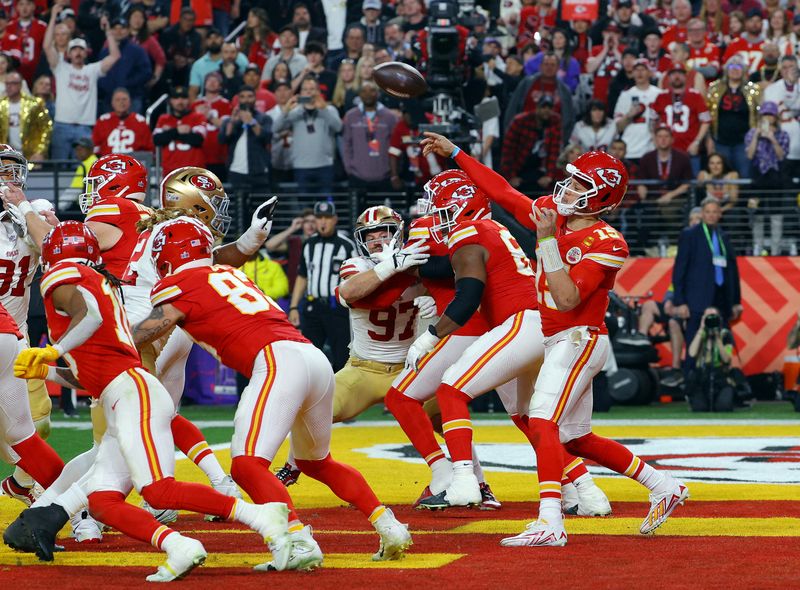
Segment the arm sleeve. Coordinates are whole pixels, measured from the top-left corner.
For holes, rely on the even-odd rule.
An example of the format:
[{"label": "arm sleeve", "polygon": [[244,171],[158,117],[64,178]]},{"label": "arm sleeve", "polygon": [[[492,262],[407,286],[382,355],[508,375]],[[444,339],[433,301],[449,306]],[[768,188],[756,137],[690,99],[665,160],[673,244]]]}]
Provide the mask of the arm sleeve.
[{"label": "arm sleeve", "polygon": [[528,228],[535,229],[534,225],[528,217],[533,201],[528,197],[515,189],[507,182],[505,178],[488,167],[482,164],[461,150],[456,156],[455,161],[470,177],[480,189],[489,195],[490,199],[508,211],[523,225]]},{"label": "arm sleeve", "polygon": [[415,277],[404,273],[393,276],[389,279],[370,294],[356,301],[349,302],[349,307],[356,309],[384,309],[391,306],[394,302],[398,300],[402,293],[415,282]]},{"label": "arm sleeve", "polygon": [[178,134],[176,130],[176,139],[181,142],[189,145],[193,147],[198,147],[202,145],[204,141],[204,136],[200,133],[192,131],[186,134]]},{"label": "arm sleeve", "polygon": [[160,125],[158,125],[153,135],[153,143],[157,146],[165,146],[178,138],[178,133],[175,127],[159,129]]}]

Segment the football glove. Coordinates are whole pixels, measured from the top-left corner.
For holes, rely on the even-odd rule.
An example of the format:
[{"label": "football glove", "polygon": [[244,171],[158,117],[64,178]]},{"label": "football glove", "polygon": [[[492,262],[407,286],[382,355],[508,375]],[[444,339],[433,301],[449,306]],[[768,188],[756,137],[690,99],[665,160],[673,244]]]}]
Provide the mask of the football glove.
[{"label": "football glove", "polygon": [[268,237],[271,231],[273,217],[278,198],[277,196],[273,196],[260,205],[254,212],[251,219],[251,225],[240,237],[236,243],[238,248],[243,254],[250,255],[254,254],[261,246]]},{"label": "football glove", "polygon": [[431,296],[419,296],[414,299],[413,303],[419,310],[419,317],[422,319],[427,319],[436,317],[437,313],[437,309],[435,301]]},{"label": "football glove", "polygon": [[434,347],[439,343],[440,339],[429,331],[426,331],[415,340],[409,348],[406,360],[406,369],[418,370],[418,365],[421,359],[433,350]]},{"label": "football glove", "polygon": [[27,348],[20,352],[15,361],[14,368],[14,375],[19,378],[28,379],[45,379],[49,370],[48,363],[53,362],[58,359],[60,355],[56,349],[49,345],[43,348]]},{"label": "football glove", "polygon": [[425,263],[430,256],[427,252],[430,247],[419,242],[409,243],[401,249],[397,249],[397,244],[398,236],[392,238],[389,244],[384,244],[381,252],[372,255],[372,259],[378,262],[374,268],[376,274],[382,282],[396,274]]}]

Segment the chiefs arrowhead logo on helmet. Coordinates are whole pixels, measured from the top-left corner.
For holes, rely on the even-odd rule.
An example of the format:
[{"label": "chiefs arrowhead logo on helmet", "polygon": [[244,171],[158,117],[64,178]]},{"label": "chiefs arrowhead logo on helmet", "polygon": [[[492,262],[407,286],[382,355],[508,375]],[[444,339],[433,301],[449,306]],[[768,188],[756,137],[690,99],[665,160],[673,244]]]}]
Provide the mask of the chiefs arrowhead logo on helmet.
[{"label": "chiefs arrowhead logo on helmet", "polygon": [[190,181],[193,185],[202,190],[212,190],[216,186],[214,182],[207,176],[203,175],[195,175],[190,178]]},{"label": "chiefs arrowhead logo on helmet", "polygon": [[124,172],[127,168],[126,162],[118,158],[107,160],[100,164],[99,169],[109,173],[119,173]]},{"label": "chiefs arrowhead logo on helmet", "polygon": [[431,228],[431,236],[435,241],[440,243],[444,242],[449,232],[458,224],[466,221],[483,219],[492,216],[487,195],[479,188],[471,180],[463,171],[448,170],[439,174],[430,181],[426,187],[432,193],[431,206],[431,212],[435,220]]},{"label": "chiefs arrowhead logo on helmet", "polygon": [[565,216],[577,215],[582,216],[597,216],[610,211],[617,207],[623,199],[627,190],[628,180],[628,172],[624,165],[616,158],[604,152],[592,151],[579,156],[572,164],[567,164],[566,170],[571,176],[557,183],[553,201],[556,205],[559,214]]},{"label": "chiefs arrowhead logo on helmet", "polygon": [[610,187],[615,187],[619,185],[622,180],[622,175],[616,170],[608,168],[605,169],[601,169],[597,171],[598,176]]}]

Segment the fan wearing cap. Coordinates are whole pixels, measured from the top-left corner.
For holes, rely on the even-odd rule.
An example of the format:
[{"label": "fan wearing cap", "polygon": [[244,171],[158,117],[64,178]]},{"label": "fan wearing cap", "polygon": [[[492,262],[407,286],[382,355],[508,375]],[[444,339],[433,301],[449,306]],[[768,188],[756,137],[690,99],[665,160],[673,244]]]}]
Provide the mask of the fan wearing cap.
[{"label": "fan wearing cap", "polygon": [[16,17],[10,21],[0,39],[0,50],[18,58],[20,63],[19,70],[28,84],[32,84],[34,75],[40,59],[45,35],[47,28],[46,24],[34,16],[36,6],[34,0],[18,0],[14,3],[16,10]]},{"label": "fan wearing cap", "polygon": [[129,153],[137,151],[153,151],[154,147],[151,130],[144,116],[131,111],[131,96],[126,88],[116,88],[111,97],[111,111],[100,116],[92,132],[92,140],[98,155]]},{"label": "fan wearing cap", "polygon": [[645,58],[638,58],[635,63],[633,70],[634,86],[621,93],[614,109],[614,118],[616,122],[617,129],[625,143],[627,148],[626,154],[629,159],[637,161],[647,152],[653,149],[651,126],[654,115],[650,107],[660,93],[659,89],[651,83],[651,77],[650,62]]},{"label": "fan wearing cap", "polygon": [[202,148],[205,155],[206,167],[223,180],[227,180],[225,165],[228,154],[227,146],[221,144],[219,140],[220,129],[223,119],[231,114],[232,108],[230,101],[223,96],[223,75],[218,71],[213,71],[206,75],[203,95],[191,105],[193,111],[202,115],[206,120],[206,135]]},{"label": "fan wearing cap", "polygon": [[[144,99],[147,89],[147,84],[152,76],[152,65],[150,59],[144,49],[130,39],[130,31],[127,19],[123,18],[115,18],[111,24],[111,34],[117,42],[120,54],[120,59],[99,82],[100,98],[103,112],[110,110],[110,104],[113,93],[116,88],[126,88],[130,94],[133,112],[144,113]],[[109,55],[110,47],[104,47],[99,53],[100,60]]]},{"label": "fan wearing cap", "polygon": [[70,159],[70,149],[73,141],[81,137],[90,137],[97,119],[98,87],[98,80],[106,75],[120,58],[120,53],[117,41],[105,17],[101,19],[101,27],[105,31],[108,44],[108,54],[102,60],[86,65],[87,49],[87,42],[80,38],[71,39],[67,50],[69,61],[64,60],[55,47],[53,35],[58,15],[63,8],[63,4],[56,4],[51,11],[51,17],[43,43],[46,57],[54,76],[58,90],[56,97],[56,111],[53,132],[51,155],[53,159]]},{"label": "fan wearing cap", "polygon": [[622,51],[626,48],[621,43],[621,28],[612,20],[602,31],[602,44],[592,46],[591,55],[586,62],[586,72],[594,77],[593,98],[604,101],[608,95],[609,86],[612,80],[622,68]]},{"label": "fan wearing cap", "polygon": [[359,21],[364,28],[366,33],[366,42],[376,45],[385,45],[384,40],[384,27],[386,19],[382,17],[383,4],[381,0],[363,0],[362,5],[362,17]]},{"label": "fan wearing cap", "polygon": [[[254,63],[249,63],[242,76],[242,85],[251,87],[255,89],[255,107],[258,112],[268,114],[275,107],[278,102],[275,94],[267,88],[267,83],[261,81],[261,69]],[[231,107],[234,108],[238,105],[238,95],[234,95],[231,100]],[[277,111],[274,116],[270,116],[273,120],[277,114]]]},{"label": "fan wearing cap", "polygon": [[674,42],[664,65],[663,63],[660,70],[662,75],[658,86],[663,89],[670,87],[670,79],[668,75],[671,70],[674,66],[682,67],[686,73],[686,86],[693,89],[702,94],[706,92],[706,82],[704,76],[698,71],[688,66],[688,63],[691,53],[688,43],[682,42]]},{"label": "fan wearing cap", "polygon": [[205,155],[202,148],[207,132],[207,122],[205,116],[198,112],[190,111],[189,92],[186,87],[176,86],[171,89],[169,101],[169,112],[161,115],[157,121],[153,136],[153,141],[156,146],[162,148],[162,166],[165,175],[179,168],[187,166],[205,166]]},{"label": "fan wearing cap", "polygon": [[299,40],[299,36],[297,30],[294,26],[288,24],[279,31],[279,37],[280,51],[278,55],[274,55],[268,59],[263,69],[261,79],[264,80],[271,80],[274,68],[280,62],[286,63],[290,71],[292,77],[299,75],[307,64],[307,59],[297,48]]},{"label": "fan wearing cap", "polygon": [[727,47],[723,55],[722,62],[726,63],[735,55],[741,55],[744,61],[748,74],[755,73],[763,64],[762,46],[764,42],[763,29],[763,20],[761,8],[752,8],[746,13],[745,28],[741,35],[736,39],[731,41]]}]

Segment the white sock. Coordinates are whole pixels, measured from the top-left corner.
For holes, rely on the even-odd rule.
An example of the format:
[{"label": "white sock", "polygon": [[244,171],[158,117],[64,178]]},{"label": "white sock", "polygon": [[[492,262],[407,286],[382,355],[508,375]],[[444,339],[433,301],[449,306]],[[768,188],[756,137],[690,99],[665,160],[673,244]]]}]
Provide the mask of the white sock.
[{"label": "white sock", "polygon": [[287,457],[286,462],[291,468],[293,470],[297,470],[297,466],[291,448]]},{"label": "white sock", "polygon": [[590,473],[588,472],[575,479],[573,483],[577,488],[581,488],[583,486],[590,487],[595,485],[594,481]]},{"label": "white sock", "polygon": [[213,452],[203,458],[197,465],[206,475],[212,485],[216,485],[222,482],[226,475]]},{"label": "white sock", "polygon": [[665,491],[666,485],[666,478],[664,473],[654,469],[652,466],[642,461],[643,467],[638,475],[635,479],[640,483],[646,487],[652,492],[657,493],[661,493]]},{"label": "white sock", "polygon": [[474,476],[474,470],[473,461],[469,460],[462,461],[458,461],[453,463],[453,479]]},{"label": "white sock", "polygon": [[[69,490],[71,486],[77,482],[89,471],[93,464],[98,452],[98,448],[95,444],[91,449],[77,456],[68,462],[64,467],[61,473],[53,483],[31,507],[38,507],[47,506],[54,503],[64,506],[59,497]],[[84,498],[86,497],[85,493],[81,492]]]},{"label": "white sock", "polygon": [[429,486],[431,493],[435,495],[445,490],[451,483],[453,476],[453,467],[449,460],[443,457],[432,464],[430,467],[432,473],[431,482]]},{"label": "white sock", "polygon": [[275,503],[268,503],[261,505],[251,504],[243,500],[236,499],[232,515],[232,519],[249,527],[267,540],[271,535],[271,531],[259,526],[259,512],[261,506],[270,506],[274,508]]},{"label": "white sock", "polygon": [[161,544],[160,549],[168,553],[173,548],[174,548],[176,543],[178,543],[181,537],[180,533],[173,531],[165,537]]},{"label": "white sock", "polygon": [[63,507],[67,514],[71,516],[88,508],[88,498],[77,481],[66,491],[59,496],[56,503]]},{"label": "white sock", "polygon": [[560,499],[554,498],[545,498],[540,499],[539,510],[539,519],[545,520],[550,524],[556,524],[562,520],[562,508]]},{"label": "white sock", "polygon": [[13,478],[16,483],[23,487],[30,488],[35,484],[35,480],[25,471],[21,468],[16,465],[13,474]]}]

